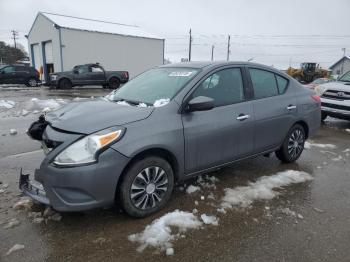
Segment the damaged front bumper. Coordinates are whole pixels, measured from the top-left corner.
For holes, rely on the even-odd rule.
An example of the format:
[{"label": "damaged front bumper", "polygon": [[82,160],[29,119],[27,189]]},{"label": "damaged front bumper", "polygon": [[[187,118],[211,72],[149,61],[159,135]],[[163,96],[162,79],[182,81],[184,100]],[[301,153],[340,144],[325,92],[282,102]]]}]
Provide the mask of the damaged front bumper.
[{"label": "damaged front bumper", "polygon": [[33,181],[29,180],[29,174],[23,174],[21,169],[19,180],[19,188],[24,194],[41,203],[46,205],[50,205],[50,202],[46,195],[45,189],[44,188],[42,184],[36,181]]}]

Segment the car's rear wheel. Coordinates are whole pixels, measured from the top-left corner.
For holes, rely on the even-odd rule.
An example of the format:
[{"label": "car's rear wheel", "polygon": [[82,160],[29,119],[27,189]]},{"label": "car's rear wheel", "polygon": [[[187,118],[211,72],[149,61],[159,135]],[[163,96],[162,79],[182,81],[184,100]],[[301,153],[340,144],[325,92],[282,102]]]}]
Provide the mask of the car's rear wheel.
[{"label": "car's rear wheel", "polygon": [[134,217],[145,217],[160,210],[167,203],[171,196],[174,184],[174,178],[173,171],[169,163],[165,159],[150,156],[137,161],[125,172],[119,191],[119,202],[126,213]]},{"label": "car's rear wheel", "polygon": [[324,121],[328,116],[325,112],[321,112],[321,120]]},{"label": "car's rear wheel", "polygon": [[109,88],[114,89],[116,89],[120,87],[120,82],[118,78],[113,77],[113,79],[112,77],[109,81]]},{"label": "car's rear wheel", "polygon": [[71,89],[72,87],[72,82],[68,79],[63,79],[61,80],[60,80],[59,84],[59,88],[62,89]]},{"label": "car's rear wheel", "polygon": [[29,80],[28,78],[27,85],[27,86],[31,87],[35,87],[38,86],[38,81],[34,78],[30,78]]},{"label": "car's rear wheel", "polygon": [[303,151],[304,147],[305,139],[305,132],[304,128],[300,125],[296,123],[289,131],[280,149],[275,152],[278,159],[279,159],[283,162],[290,163],[296,161],[300,156]]}]

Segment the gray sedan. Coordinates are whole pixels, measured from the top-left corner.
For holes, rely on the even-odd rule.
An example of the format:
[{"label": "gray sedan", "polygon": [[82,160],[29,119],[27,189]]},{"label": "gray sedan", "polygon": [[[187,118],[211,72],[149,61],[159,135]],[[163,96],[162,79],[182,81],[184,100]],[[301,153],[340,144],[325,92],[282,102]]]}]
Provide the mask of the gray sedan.
[{"label": "gray sedan", "polygon": [[296,81],[280,71],[259,64],[231,62],[219,63],[185,63],[162,66],[143,73],[106,97],[84,101],[73,102],[41,118],[32,124],[28,132],[31,137],[41,141],[47,155],[35,173],[33,181],[28,175],[20,174],[20,187],[27,195],[60,211],[80,211],[119,204],[130,215],[136,217],[145,217],[161,209],[169,200],[175,183],[219,168],[240,160],[261,155],[268,155],[273,152],[283,162],[295,162],[303,152],[305,140],[320,127],[320,99],[313,91],[303,87]]}]

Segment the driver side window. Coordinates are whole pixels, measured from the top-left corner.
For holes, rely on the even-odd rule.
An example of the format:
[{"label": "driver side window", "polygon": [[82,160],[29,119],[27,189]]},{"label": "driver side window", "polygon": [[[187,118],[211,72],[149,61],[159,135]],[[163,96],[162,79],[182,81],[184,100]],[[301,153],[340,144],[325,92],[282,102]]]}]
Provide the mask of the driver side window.
[{"label": "driver side window", "polygon": [[202,82],[192,94],[190,98],[194,98],[200,96],[205,96],[214,99],[214,106],[217,107],[237,103],[241,102],[245,100],[244,95],[243,82],[240,68],[229,68],[217,72],[211,75]]}]

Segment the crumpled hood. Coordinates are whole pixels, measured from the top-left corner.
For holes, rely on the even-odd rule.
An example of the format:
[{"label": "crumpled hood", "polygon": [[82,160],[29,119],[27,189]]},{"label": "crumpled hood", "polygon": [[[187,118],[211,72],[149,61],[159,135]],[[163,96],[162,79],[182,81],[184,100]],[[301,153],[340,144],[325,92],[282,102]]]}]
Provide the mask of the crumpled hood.
[{"label": "crumpled hood", "polygon": [[339,82],[331,82],[320,85],[321,86],[325,88],[327,89],[325,90],[335,90],[339,91],[350,92],[350,83],[346,82],[342,82],[338,81]]},{"label": "crumpled hood", "polygon": [[134,106],[120,105],[102,98],[98,99],[84,101],[72,102],[46,115],[46,120],[50,122],[52,127],[67,131],[76,133],[89,134],[113,126],[120,126],[147,118],[152,112],[154,108],[138,107]]}]

